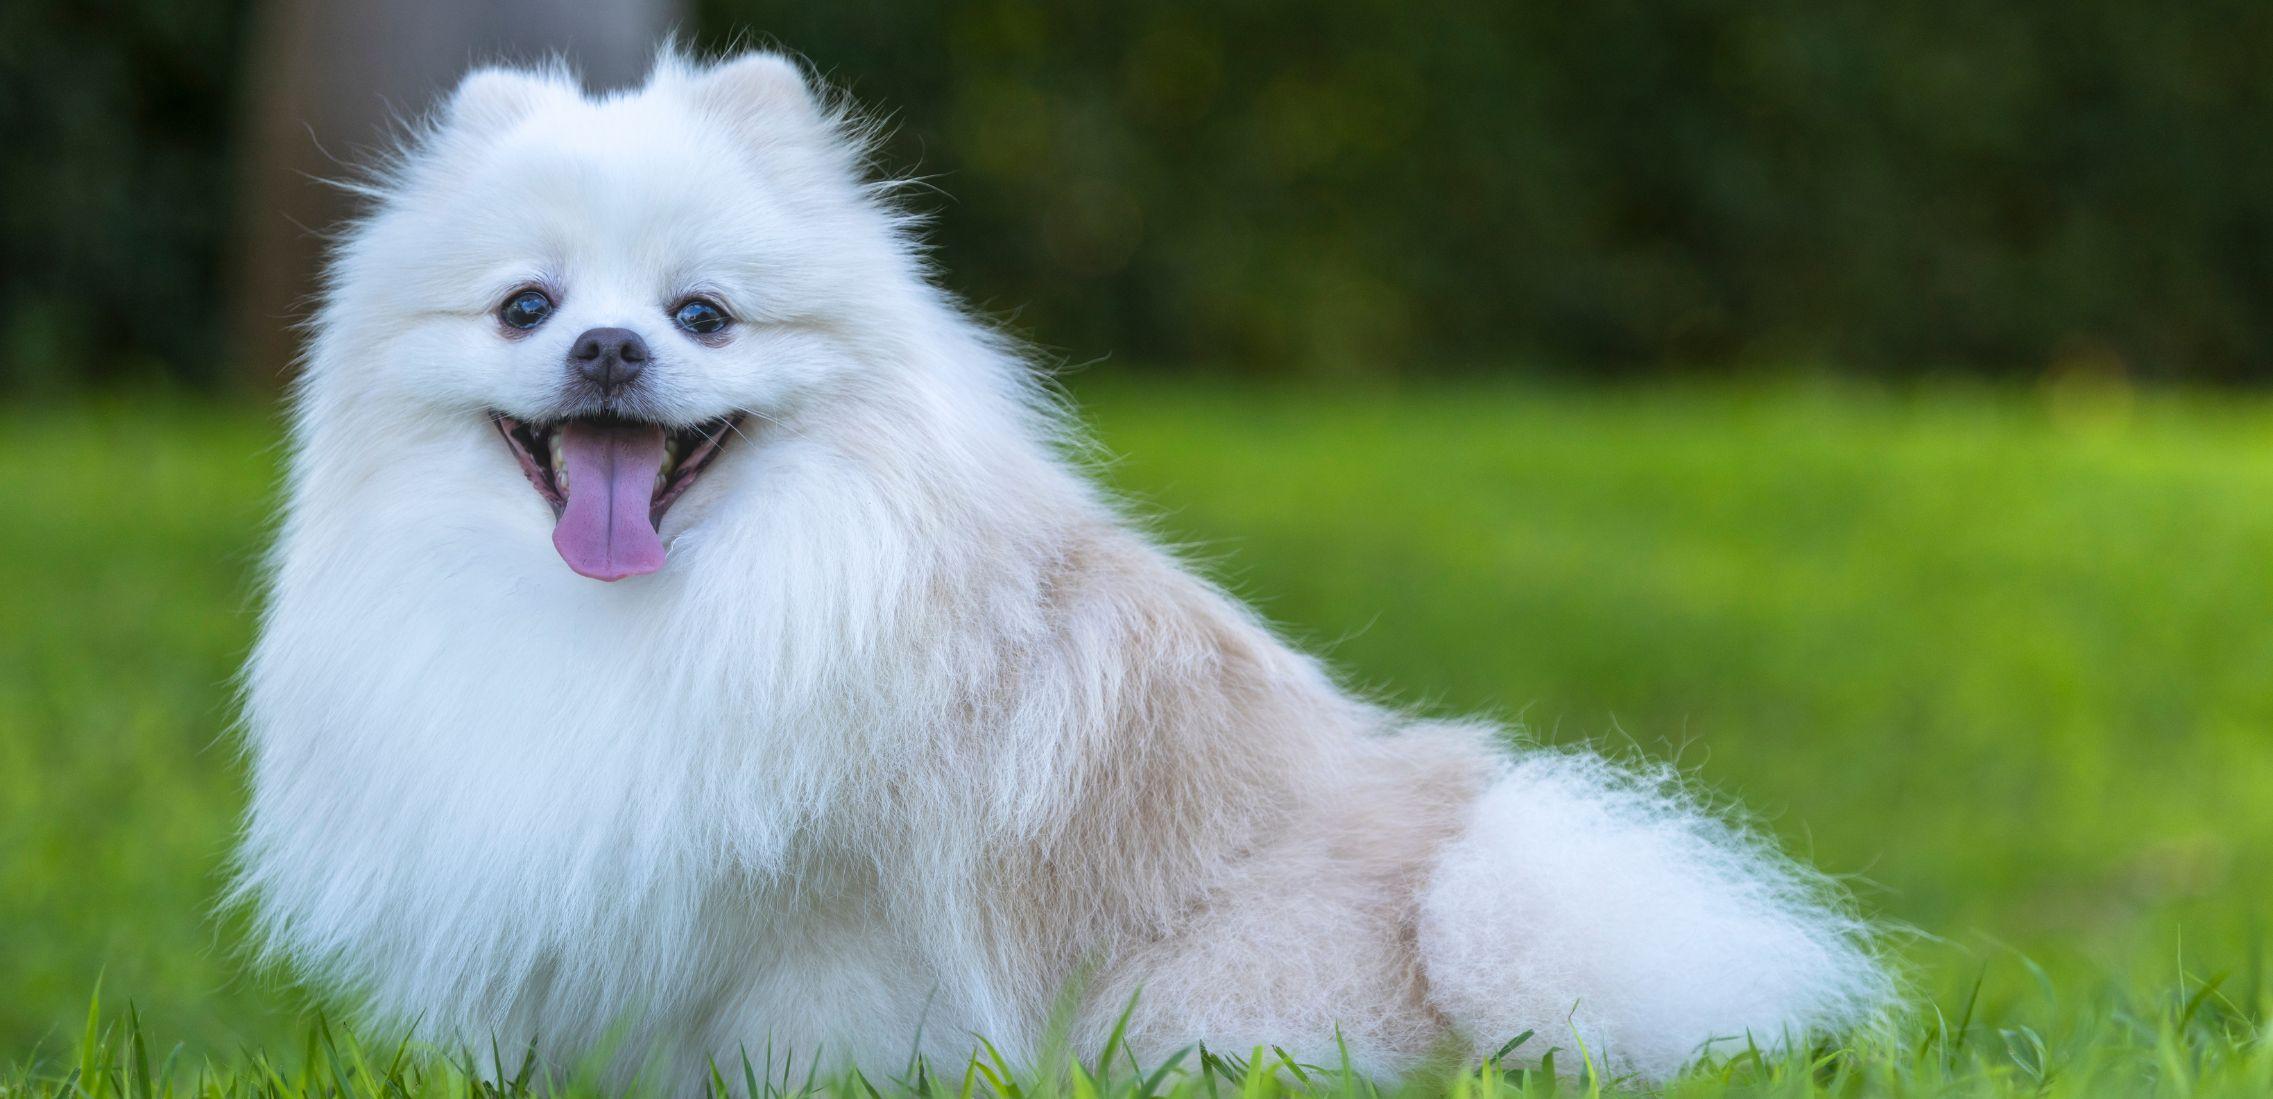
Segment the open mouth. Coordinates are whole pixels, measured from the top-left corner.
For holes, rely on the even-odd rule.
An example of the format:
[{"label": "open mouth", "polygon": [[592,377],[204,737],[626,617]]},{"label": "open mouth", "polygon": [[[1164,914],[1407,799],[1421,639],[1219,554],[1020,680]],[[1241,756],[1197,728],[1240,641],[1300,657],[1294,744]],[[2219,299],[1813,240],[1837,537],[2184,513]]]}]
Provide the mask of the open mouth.
[{"label": "open mouth", "polygon": [[736,413],[681,429],[654,422],[601,417],[579,417],[545,422],[523,421],[494,411],[490,417],[530,483],[556,513],[554,545],[568,565],[580,575],[608,581],[655,571],[664,564],[665,552],[657,530],[668,508],[689,489],[714,460],[742,418]]}]

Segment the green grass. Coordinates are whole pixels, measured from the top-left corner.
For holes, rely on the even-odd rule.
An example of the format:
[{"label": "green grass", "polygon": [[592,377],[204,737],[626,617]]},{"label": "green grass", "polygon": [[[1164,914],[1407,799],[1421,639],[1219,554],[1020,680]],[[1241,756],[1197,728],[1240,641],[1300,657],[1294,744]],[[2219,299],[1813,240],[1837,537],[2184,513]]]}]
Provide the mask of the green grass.
[{"label": "green grass", "polygon": [[[1093,379],[1081,394],[1114,459],[1105,470],[1220,576],[1365,686],[1435,712],[1495,712],[1550,740],[1591,739],[1683,760],[1828,869],[1855,874],[1870,906],[1925,933],[1905,946],[1930,1007],[1893,1042],[1701,1073],[1684,1093],[2273,1093],[2261,902],[2273,884],[2273,403],[2258,398],[1928,389],[1900,394],[1802,385],[1606,390],[1489,386],[1320,394]],[[252,576],[276,462],[274,417],[252,410],[145,401],[0,413],[0,1027],[0,1093],[143,1096],[166,1087],[230,1093],[466,1094],[470,1085],[443,1057],[366,1053],[358,1069],[346,1034],[315,1040],[305,995],[236,957],[237,928],[210,915],[240,791],[227,729],[230,677],[252,628]],[[1336,1090],[1332,1079],[1233,1065],[1161,1083],[1192,1094]],[[137,1023],[106,1009],[91,1043],[83,1024],[99,978],[108,1003],[134,1003]],[[1060,1070],[1027,1077],[1025,1093],[1082,1091]],[[944,1093],[963,1086],[957,1066],[926,1075]],[[1134,1094],[1118,1066],[1093,1092]],[[907,1091],[894,1065],[870,1082]]]}]

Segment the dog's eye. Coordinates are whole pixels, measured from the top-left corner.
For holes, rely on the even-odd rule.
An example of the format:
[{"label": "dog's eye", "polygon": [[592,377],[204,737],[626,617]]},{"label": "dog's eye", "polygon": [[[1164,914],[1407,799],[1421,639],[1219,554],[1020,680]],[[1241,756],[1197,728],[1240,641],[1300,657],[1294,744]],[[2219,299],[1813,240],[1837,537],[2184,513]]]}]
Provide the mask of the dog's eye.
[{"label": "dog's eye", "polygon": [[730,322],[727,314],[715,303],[698,297],[681,303],[673,313],[674,322],[684,330],[697,335],[711,335],[720,331]]},{"label": "dog's eye", "polygon": [[525,290],[514,295],[500,307],[499,316],[503,323],[515,329],[530,330],[542,323],[554,309],[554,303],[545,293],[533,290]]}]

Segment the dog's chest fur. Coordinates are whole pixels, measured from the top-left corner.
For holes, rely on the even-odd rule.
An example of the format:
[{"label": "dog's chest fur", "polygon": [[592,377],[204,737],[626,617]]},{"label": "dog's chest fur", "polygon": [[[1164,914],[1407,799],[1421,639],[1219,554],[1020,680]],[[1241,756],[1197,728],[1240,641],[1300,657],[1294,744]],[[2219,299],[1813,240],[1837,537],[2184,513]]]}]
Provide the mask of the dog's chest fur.
[{"label": "dog's chest fur", "polygon": [[[847,824],[848,795],[888,777],[889,761],[861,748],[861,721],[820,702],[792,702],[757,669],[671,641],[683,620],[652,605],[545,611],[524,584],[470,576],[440,585],[353,591],[402,578],[330,573],[324,587],[282,594],[254,681],[258,720],[290,734],[255,738],[251,878],[291,948],[345,972],[383,1016],[423,1016],[437,1033],[517,1044],[532,1034],[573,1049],[624,1019],[712,1018],[730,1001],[807,1030],[816,1003],[867,991],[848,1011],[876,1013],[926,998],[910,954],[924,946],[878,898],[874,866],[833,848],[832,822]],[[913,1034],[898,1018],[876,1018],[870,1033]]]}]

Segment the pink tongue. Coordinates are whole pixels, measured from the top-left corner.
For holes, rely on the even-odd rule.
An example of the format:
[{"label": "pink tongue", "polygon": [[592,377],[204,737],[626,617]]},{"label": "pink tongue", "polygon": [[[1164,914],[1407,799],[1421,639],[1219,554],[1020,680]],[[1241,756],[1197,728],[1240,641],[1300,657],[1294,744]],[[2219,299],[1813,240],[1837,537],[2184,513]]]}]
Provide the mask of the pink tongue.
[{"label": "pink tongue", "polygon": [[666,552],[649,517],[654,485],[664,458],[664,436],[660,425],[598,424],[572,421],[565,425],[556,445],[561,448],[568,481],[567,499],[552,539],[564,562],[581,575],[606,582],[657,571],[665,562]]}]

